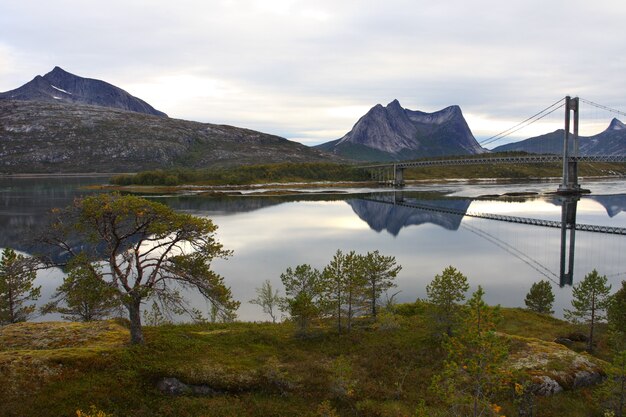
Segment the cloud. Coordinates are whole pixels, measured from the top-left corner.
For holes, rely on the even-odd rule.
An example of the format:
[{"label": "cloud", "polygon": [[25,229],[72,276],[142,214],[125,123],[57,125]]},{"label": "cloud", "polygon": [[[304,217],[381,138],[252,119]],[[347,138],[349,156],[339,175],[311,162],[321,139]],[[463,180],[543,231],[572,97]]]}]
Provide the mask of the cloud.
[{"label": "cloud", "polygon": [[252,0],[178,1],[142,0],[87,3],[76,0],[51,0],[44,2],[3,2],[0,6],[0,59],[12,70],[0,70],[0,91],[11,89],[57,65],[81,76],[103,79],[121,87],[176,117],[249,127],[311,143],[335,139],[346,133],[361,115],[344,113],[339,117],[336,108],[366,109],[398,98],[405,107],[432,112],[452,104],[461,105],[476,136],[496,134],[504,122],[521,120],[567,94],[583,96],[613,107],[623,108],[624,74],[626,62],[623,37],[607,35],[621,33],[626,14],[626,4],[620,1],[602,0],[592,2],[555,0],[547,3],[537,0],[498,2],[490,0],[433,2],[356,0],[332,1],[277,0],[260,2]]}]

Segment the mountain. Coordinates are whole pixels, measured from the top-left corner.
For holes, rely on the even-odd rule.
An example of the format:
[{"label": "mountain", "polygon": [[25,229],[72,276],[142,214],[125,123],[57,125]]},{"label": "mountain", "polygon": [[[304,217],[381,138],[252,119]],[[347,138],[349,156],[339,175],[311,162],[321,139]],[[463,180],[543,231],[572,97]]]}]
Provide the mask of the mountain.
[{"label": "mountain", "polygon": [[[626,125],[619,120],[614,118],[610,123],[607,129],[600,133],[589,137],[579,136],[579,153],[581,156],[602,155],[624,155],[626,152]],[[521,151],[533,153],[554,154],[562,154],[563,150],[564,129],[559,129],[554,132],[520,141],[499,146],[493,149],[494,152]]]},{"label": "mountain", "polygon": [[353,159],[368,161],[394,161],[436,156],[475,154],[485,152],[476,141],[463,116],[459,106],[451,106],[434,113],[427,113],[403,108],[397,100],[394,100],[385,107],[379,104],[370,109],[364,116],[359,119],[350,132],[341,138],[317,146],[318,149]]},{"label": "mountain", "polygon": [[626,125],[619,120],[614,118],[606,130],[596,135],[590,137],[586,140],[580,142],[580,151],[582,155],[622,155],[626,154]]},{"label": "mountain", "polygon": [[231,126],[195,122],[139,113],[101,106],[43,101],[0,100],[0,173],[96,172],[135,172],[141,170],[175,167],[204,168],[262,163],[327,161],[339,158],[277,136]]},{"label": "mountain", "polygon": [[133,96],[124,90],[101,80],[80,77],[70,73],[57,66],[50,72],[42,76],[38,75],[34,79],[20,87],[0,94],[0,100],[16,100],[46,102],[53,102],[94,105],[165,117],[166,114],[155,109],[143,100]]}]

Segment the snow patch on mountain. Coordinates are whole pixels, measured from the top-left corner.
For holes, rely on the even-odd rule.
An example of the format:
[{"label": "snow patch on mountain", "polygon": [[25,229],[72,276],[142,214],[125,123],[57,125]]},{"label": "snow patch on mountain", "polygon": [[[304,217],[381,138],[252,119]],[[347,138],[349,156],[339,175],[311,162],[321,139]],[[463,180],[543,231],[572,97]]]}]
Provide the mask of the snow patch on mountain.
[{"label": "snow patch on mountain", "polygon": [[72,95],[70,94],[73,94],[65,90],[60,88],[53,85],[51,85],[51,87],[59,91],[64,93]]}]

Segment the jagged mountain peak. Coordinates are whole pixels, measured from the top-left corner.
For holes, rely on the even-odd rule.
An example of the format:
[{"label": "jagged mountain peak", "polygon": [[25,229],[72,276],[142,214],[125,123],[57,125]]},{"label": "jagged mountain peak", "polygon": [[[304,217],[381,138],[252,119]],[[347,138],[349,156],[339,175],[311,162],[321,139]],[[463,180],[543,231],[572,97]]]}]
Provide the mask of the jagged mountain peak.
[{"label": "jagged mountain peak", "polygon": [[388,103],[389,104],[385,107],[388,109],[400,109],[404,110],[401,105],[398,99],[395,99]]},{"label": "jagged mountain peak", "polygon": [[398,100],[394,99],[384,107],[378,103],[356,122],[351,131],[339,139],[317,146],[321,149],[347,157],[362,160],[398,160],[434,156],[472,154],[485,152],[476,141],[467,124],[458,105],[449,106],[437,112],[429,113],[403,108]]},{"label": "jagged mountain peak", "polygon": [[55,66],[50,72],[46,74],[46,76],[51,75],[56,75],[61,74],[66,75],[74,75],[70,73],[58,66]]},{"label": "jagged mountain peak", "polygon": [[625,130],[626,129],[626,125],[618,119],[617,118],[613,118],[609,125],[610,126],[606,129],[609,131],[621,130]]},{"label": "jagged mountain peak", "polygon": [[38,75],[29,82],[14,90],[0,93],[0,100],[4,99],[28,101],[53,102],[71,104],[85,104],[118,109],[158,116],[167,117],[165,113],[157,110],[144,101],[132,95],[120,88],[101,80],[80,77],[65,70],[56,65],[52,70],[43,76]]}]

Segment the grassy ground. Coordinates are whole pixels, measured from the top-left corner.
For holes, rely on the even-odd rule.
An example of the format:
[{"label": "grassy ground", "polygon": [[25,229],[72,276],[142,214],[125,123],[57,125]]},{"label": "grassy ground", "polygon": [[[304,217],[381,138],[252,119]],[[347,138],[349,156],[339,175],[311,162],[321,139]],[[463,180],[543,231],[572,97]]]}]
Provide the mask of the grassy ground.
[{"label": "grassy ground", "polygon": [[[87,324],[65,323],[31,323],[6,326],[0,330],[0,416],[75,416],[78,409],[87,411],[91,406],[115,416],[410,416],[423,398],[430,412],[435,413],[439,406],[428,390],[432,376],[441,370],[444,353],[429,332],[428,317],[421,305],[405,305],[394,315],[388,315],[376,322],[361,320],[351,334],[339,336],[331,327],[317,325],[307,337],[296,337],[292,324],[250,323],[175,325],[145,328],[146,345],[142,346],[127,346],[128,330],[116,321]],[[544,352],[561,352],[565,348],[552,343],[542,343],[577,330],[571,324],[520,309],[503,309],[504,317],[500,331],[518,337],[510,338],[511,351],[530,358],[535,354],[521,351],[535,344]],[[586,416],[601,415],[590,387],[536,400],[540,416]],[[175,377],[186,383],[209,386],[218,392],[210,396],[166,396],[155,387],[162,377]],[[503,415],[516,415],[513,402],[502,398]],[[550,359],[541,367],[561,371],[568,366]],[[601,333],[600,356],[607,355]],[[573,348],[582,351],[582,345]]]}]

